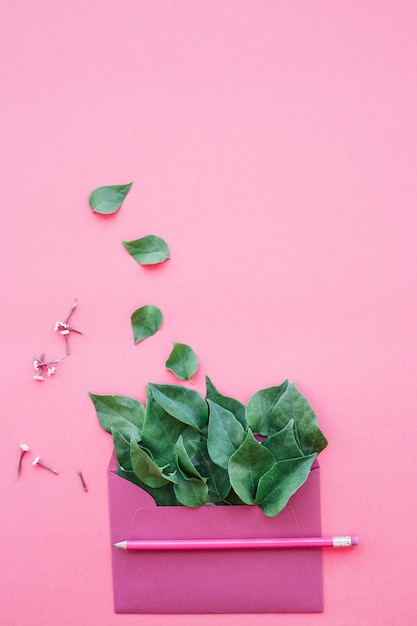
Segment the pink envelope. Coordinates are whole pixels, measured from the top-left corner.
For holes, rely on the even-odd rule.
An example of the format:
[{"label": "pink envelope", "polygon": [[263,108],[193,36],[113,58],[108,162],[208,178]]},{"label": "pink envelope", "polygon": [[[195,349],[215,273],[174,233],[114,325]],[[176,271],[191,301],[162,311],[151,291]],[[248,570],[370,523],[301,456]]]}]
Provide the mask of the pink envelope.
[{"label": "pink envelope", "polygon": [[[128,551],[111,547],[115,613],[190,613],[238,613],[323,612],[322,548],[294,549],[260,549],[160,552]],[[257,506],[205,506],[195,509],[179,506],[158,507],[148,493],[118,475],[114,454],[108,467],[108,481],[111,533],[111,542],[139,539],[210,539],[321,536],[319,464],[315,462],[305,483],[292,497],[283,511],[276,518],[267,518]]]}]

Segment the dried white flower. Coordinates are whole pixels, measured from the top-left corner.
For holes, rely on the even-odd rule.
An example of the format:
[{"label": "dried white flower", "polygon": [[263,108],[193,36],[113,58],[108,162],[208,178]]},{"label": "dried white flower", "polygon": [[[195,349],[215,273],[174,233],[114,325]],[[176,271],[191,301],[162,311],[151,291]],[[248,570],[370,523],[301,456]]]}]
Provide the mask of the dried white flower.
[{"label": "dried white flower", "polygon": [[33,356],[34,362],[34,369],[36,370],[36,374],[32,377],[36,380],[43,381],[44,377],[43,375],[45,369],[47,374],[49,377],[57,370],[54,365],[63,359],[57,359],[47,362],[44,359],[44,353],[42,352],[40,357]]},{"label": "dried white flower", "polygon": [[37,465],[46,469],[55,474],[58,474],[58,470],[47,465],[41,462],[39,456],[37,456],[32,463],[33,465]]},{"label": "dried white flower", "polygon": [[24,455],[29,451],[29,448],[27,444],[20,444],[21,452],[18,466],[17,475],[18,481],[20,478],[22,467],[22,463]]},{"label": "dried white flower", "polygon": [[59,333],[64,336],[66,344],[66,352],[68,356],[70,354],[69,345],[69,335],[71,331],[77,333],[82,334],[81,330],[71,327],[70,327],[68,323],[77,305],[77,299],[72,306],[68,316],[64,321],[57,321],[53,330],[61,332]]}]

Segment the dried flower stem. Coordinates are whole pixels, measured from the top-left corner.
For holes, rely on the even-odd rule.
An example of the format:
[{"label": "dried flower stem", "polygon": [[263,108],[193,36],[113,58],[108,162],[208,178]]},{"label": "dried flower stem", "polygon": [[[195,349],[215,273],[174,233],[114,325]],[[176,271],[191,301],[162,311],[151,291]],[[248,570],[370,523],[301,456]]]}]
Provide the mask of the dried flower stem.
[{"label": "dried flower stem", "polygon": [[32,464],[35,466],[38,466],[42,467],[55,474],[58,474],[58,470],[49,466],[45,464],[40,461],[40,457],[39,456],[35,458]]},{"label": "dried flower stem", "polygon": [[75,332],[81,334],[83,334],[81,330],[69,326],[69,321],[73,313],[77,306],[77,300],[75,300],[72,306],[68,315],[64,321],[57,321],[55,325],[54,330],[59,332],[65,338],[66,348],[66,354],[68,355],[70,354],[69,343],[69,336],[70,332]]},{"label": "dried flower stem", "polygon": [[54,365],[63,360],[62,358],[53,360],[47,362],[44,360],[45,356],[43,351],[40,356],[41,357],[32,356],[34,363],[33,363],[36,373],[33,377],[35,380],[44,381],[43,370],[46,369],[47,376],[50,376],[54,374],[56,369]]},{"label": "dried flower stem", "polygon": [[22,467],[22,463],[24,455],[29,451],[29,447],[25,444],[20,444],[21,452],[18,466],[17,475],[19,481],[21,473]]},{"label": "dried flower stem", "polygon": [[82,473],[81,470],[77,470],[77,472],[80,478],[84,491],[87,492],[88,490],[88,489],[87,485],[85,481]]}]

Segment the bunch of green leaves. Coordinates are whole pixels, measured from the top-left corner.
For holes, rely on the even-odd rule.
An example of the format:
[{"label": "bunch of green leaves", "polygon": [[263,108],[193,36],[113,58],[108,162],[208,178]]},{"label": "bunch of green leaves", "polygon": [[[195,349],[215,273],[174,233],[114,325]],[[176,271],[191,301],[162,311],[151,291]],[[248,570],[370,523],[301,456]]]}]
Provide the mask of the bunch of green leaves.
[{"label": "bunch of green leaves", "polygon": [[290,498],[308,477],[310,469],[317,455],[327,444],[310,404],[292,382],[284,381],[281,385],[260,390],[253,395],[245,406],[238,400],[221,395],[207,377],[205,398],[196,391],[182,386],[149,383],[146,390],[146,407],[137,400],[123,396],[103,396],[90,394],[101,426],[112,435],[117,461],[118,474],[146,490],[155,500],[158,505],[181,505],[196,507],[209,503],[216,505],[257,505],[270,517],[278,515]]}]

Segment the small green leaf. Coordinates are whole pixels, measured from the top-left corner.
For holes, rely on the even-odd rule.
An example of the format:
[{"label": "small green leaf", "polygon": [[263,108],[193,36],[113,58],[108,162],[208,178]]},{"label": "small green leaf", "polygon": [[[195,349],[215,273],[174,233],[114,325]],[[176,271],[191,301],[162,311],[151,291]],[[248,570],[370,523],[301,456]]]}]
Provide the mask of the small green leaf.
[{"label": "small green leaf", "polygon": [[[271,423],[277,410],[278,401],[285,391],[288,385],[288,381],[284,381],[281,385],[261,390],[255,393],[248,401],[246,409],[246,419],[253,432],[259,433],[260,435],[267,436],[271,433]],[[276,432],[286,424],[280,424],[280,428],[275,428],[273,432]]]},{"label": "small green leaf", "polygon": [[159,488],[165,486],[170,482],[167,477],[163,476],[162,471],[146,452],[139,446],[133,438],[130,439],[130,448],[131,462],[133,470],[140,480],[148,486],[152,488]]},{"label": "small green leaf", "polygon": [[194,508],[198,507],[207,503],[208,499],[208,488],[206,483],[204,480],[196,478],[186,478],[180,471],[177,476],[177,481],[174,485],[174,491],[178,501],[183,505]]},{"label": "small green leaf", "polygon": [[194,477],[200,479],[202,478],[195,466],[194,466],[190,457],[184,445],[183,437],[180,435],[174,447],[173,451],[173,455],[174,461],[179,470],[187,477]]},{"label": "small green leaf", "polygon": [[245,504],[232,488],[231,488],[225,499],[227,504],[234,505],[243,505]]},{"label": "small green leaf", "polygon": [[194,427],[183,424],[185,427],[182,433],[182,437],[187,454],[192,458],[198,458],[199,455],[202,449],[206,448],[206,441],[202,436],[202,432]]},{"label": "small green leaf", "polygon": [[178,385],[160,384],[149,383],[149,387],[155,400],[164,410],[177,419],[191,426],[200,430],[204,427],[208,420],[208,406],[204,399],[198,392]]},{"label": "small green leaf", "polygon": [[224,503],[231,487],[228,472],[214,463],[209,456],[206,449],[202,449],[199,454],[199,461],[198,470],[202,477],[207,478],[207,483],[209,495],[209,501],[212,503]]},{"label": "small green leaf", "polygon": [[230,458],[228,468],[230,480],[232,487],[241,500],[247,504],[254,504],[257,487],[260,479],[275,463],[273,455],[255,439],[251,431],[249,430],[243,443]]},{"label": "small green leaf", "polygon": [[97,395],[88,393],[95,407],[98,419],[103,429],[110,433],[112,428],[117,429],[124,437],[129,438],[133,435],[138,442],[141,438],[141,431],[143,426],[145,414],[145,407],[138,401],[128,397],[116,395]]},{"label": "small green leaf", "polygon": [[191,458],[186,449],[181,435],[174,446],[173,455],[177,471],[175,475],[175,482],[174,489],[176,496],[179,501],[187,506],[199,506],[206,503],[209,498],[209,488],[207,484],[208,479],[201,475]]},{"label": "small green leaf", "polygon": [[209,455],[212,461],[227,471],[229,459],[234,452],[238,449],[245,439],[245,433],[241,424],[231,412],[210,400],[207,400],[210,412],[209,417],[207,447]]},{"label": "small green leaf", "polygon": [[242,403],[235,399],[224,395],[220,394],[213,384],[208,376],[206,376],[206,399],[211,400],[217,404],[223,407],[229,411],[235,416],[245,429],[247,426],[245,414],[245,407]]},{"label": "small green leaf", "polygon": [[291,419],[294,419],[294,429],[299,444],[304,454],[307,455],[314,453],[318,453],[327,446],[327,441],[319,427],[316,416],[309,402],[297,388],[294,383],[290,383],[287,388],[278,401],[278,411],[275,416],[273,422],[273,427],[278,430]]},{"label": "small green leaf", "polygon": [[158,506],[176,506],[180,504],[175,496],[174,485],[172,482],[162,487],[155,489],[148,486],[140,480],[132,470],[124,470],[122,467],[118,466],[117,472],[119,476],[135,484],[148,493],[155,501]]},{"label": "small green leaf", "polygon": [[[184,422],[178,420],[163,409],[155,400],[149,387],[147,387],[146,394],[147,398],[146,403],[146,410],[144,423],[142,431],[142,444],[149,449],[150,449],[155,459],[162,465],[171,464],[174,469],[172,451],[176,441],[183,432],[189,428]],[[198,433],[194,428],[194,432]]]},{"label": "small green leaf", "polygon": [[160,488],[156,489],[148,488],[148,493],[153,497],[155,501],[158,506],[177,506],[180,504],[177,499],[175,494],[174,487],[174,483],[170,482],[169,484]]},{"label": "small green leaf", "polygon": [[122,470],[127,471],[132,471],[132,466],[130,454],[130,439],[126,439],[119,431],[112,427],[111,432],[113,440],[117,461]]},{"label": "small green leaf", "polygon": [[89,204],[93,211],[94,212],[107,215],[115,213],[121,206],[133,183],[131,183],[124,185],[101,186],[92,191],[89,197]]},{"label": "small green leaf", "polygon": [[134,470],[127,470],[119,464],[117,464],[117,474],[121,477],[126,479],[140,487],[149,493],[150,488],[145,485],[140,481],[136,475],[133,471]]},{"label": "small green leaf", "polygon": [[273,455],[277,462],[284,460],[303,456],[303,453],[296,440],[294,430],[294,420],[290,420],[286,426],[278,432],[264,440],[262,443]]},{"label": "small green leaf", "polygon": [[181,380],[189,380],[196,372],[198,368],[198,359],[195,353],[190,346],[180,343],[175,343],[174,341],[173,346],[174,346],[166,362],[166,368],[174,373],[177,378]]},{"label": "small green leaf", "polygon": [[162,324],[162,313],[159,308],[153,305],[146,305],[136,310],[131,316],[131,320],[135,344],[155,334],[160,328]]},{"label": "small green leaf", "polygon": [[292,495],[298,490],[308,477],[311,466],[317,455],[313,454],[308,456],[278,462],[263,476],[260,478],[256,496],[256,503],[263,511],[267,516],[272,517],[278,515],[283,509]]},{"label": "small green leaf", "polygon": [[122,242],[123,245],[132,257],[141,265],[152,265],[161,263],[169,258],[169,252],[168,247],[165,241],[159,237],[154,235],[149,235],[139,239],[127,242]]}]

